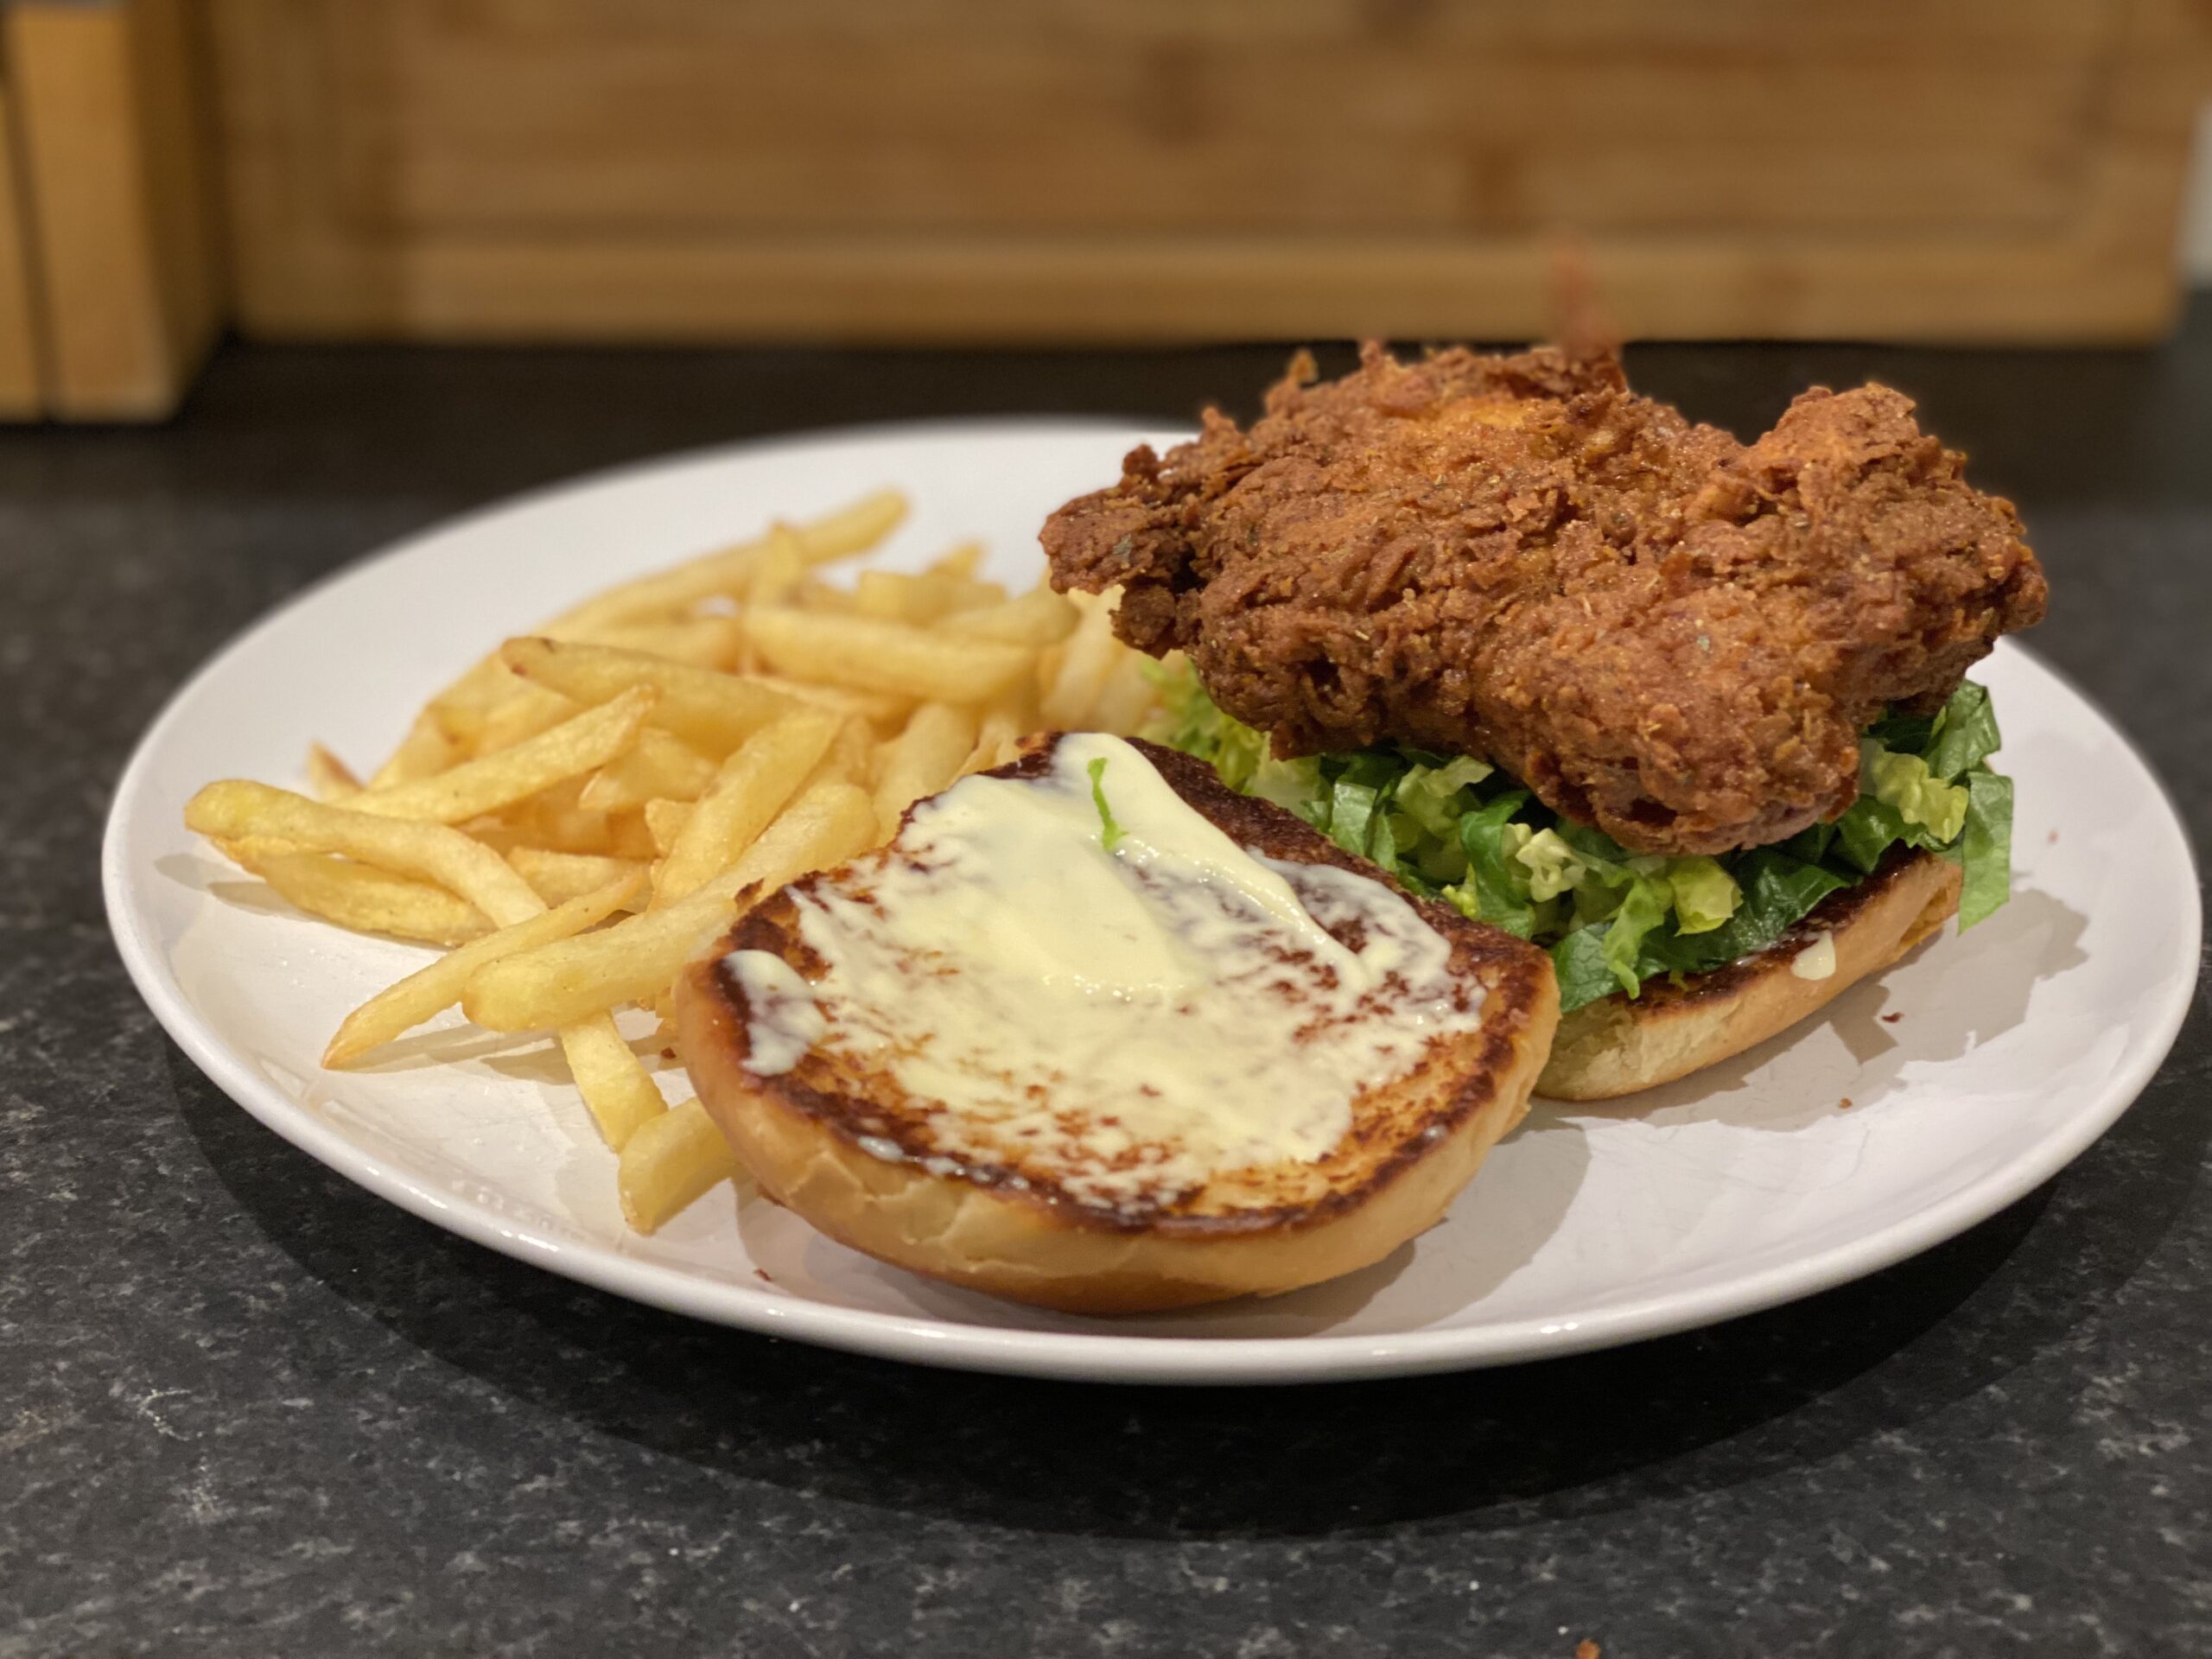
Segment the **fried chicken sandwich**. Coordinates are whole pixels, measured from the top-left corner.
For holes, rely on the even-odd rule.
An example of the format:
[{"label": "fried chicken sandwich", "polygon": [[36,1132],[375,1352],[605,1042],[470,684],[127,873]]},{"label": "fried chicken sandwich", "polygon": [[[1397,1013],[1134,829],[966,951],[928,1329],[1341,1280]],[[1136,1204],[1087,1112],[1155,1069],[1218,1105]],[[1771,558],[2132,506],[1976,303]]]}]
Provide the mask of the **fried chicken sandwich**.
[{"label": "fried chicken sandwich", "polygon": [[1276,801],[1411,888],[1549,948],[1565,1014],[1541,1090],[1572,1099],[1616,1096],[1687,1074],[1782,1030],[1958,917],[1968,927],[2004,903],[2009,887],[2010,781],[1987,766],[1999,738],[1988,695],[1963,675],[2004,634],[2042,618],[2046,583],[2012,506],[1967,484],[1961,457],[1919,429],[1908,398],[1883,386],[1808,391],[1751,445],[1630,391],[1614,356],[1548,348],[1498,357],[1454,348],[1404,363],[1370,344],[1352,374],[1323,384],[1302,353],[1249,429],[1210,410],[1199,436],[1166,453],[1132,452],[1118,484],[1062,506],[1041,533],[1057,587],[1120,593],[1116,631],[1166,663],[1164,742],[1208,760],[1230,785]]}]

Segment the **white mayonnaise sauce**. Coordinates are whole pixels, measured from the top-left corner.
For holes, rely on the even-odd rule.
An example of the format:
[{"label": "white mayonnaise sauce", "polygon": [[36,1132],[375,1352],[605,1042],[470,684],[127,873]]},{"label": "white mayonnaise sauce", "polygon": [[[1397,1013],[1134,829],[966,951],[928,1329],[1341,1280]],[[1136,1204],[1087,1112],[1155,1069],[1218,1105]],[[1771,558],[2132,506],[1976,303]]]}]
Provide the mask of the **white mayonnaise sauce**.
[{"label": "white mayonnaise sauce", "polygon": [[[778,958],[736,952],[728,968],[748,997],[749,1069],[764,1076],[788,1070],[810,1048],[849,1056],[890,1074],[925,1111],[931,1146],[917,1160],[946,1173],[978,1164],[1053,1181],[1083,1200],[1110,1207],[1168,1203],[1224,1171],[1325,1158],[1349,1132],[1355,1095],[1406,1074],[1433,1038],[1479,1027],[1482,990],[1451,974],[1447,942],[1382,882],[1331,867],[1277,862],[1245,851],[1181,798],[1137,749],[1113,736],[1074,734],[1059,741],[1050,771],[1031,780],[969,777],[920,808],[884,859],[795,895],[802,940],[827,966],[810,986]],[[1089,766],[1103,760],[1099,783],[1122,836],[1108,850]],[[877,1156],[903,1156],[895,1142],[871,1135],[861,1143]]]},{"label": "white mayonnaise sauce", "polygon": [[759,1076],[780,1075],[794,1068],[810,1048],[827,1034],[827,1020],[806,981],[785,959],[768,951],[734,951],[725,958],[725,968],[745,995],[749,1013],[747,1067]]},{"label": "white mayonnaise sauce", "polygon": [[1834,976],[1837,967],[1837,957],[1832,932],[1824,931],[1794,956],[1791,962],[1791,972],[1795,976],[1809,981],[1821,981]]}]

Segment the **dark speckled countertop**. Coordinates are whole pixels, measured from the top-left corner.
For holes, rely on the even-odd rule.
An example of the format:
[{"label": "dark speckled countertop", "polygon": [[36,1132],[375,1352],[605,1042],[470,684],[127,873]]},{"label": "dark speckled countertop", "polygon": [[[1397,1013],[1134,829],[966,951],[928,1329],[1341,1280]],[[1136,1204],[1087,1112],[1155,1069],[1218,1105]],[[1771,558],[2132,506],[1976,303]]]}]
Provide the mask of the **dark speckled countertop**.
[{"label": "dark speckled countertop", "polygon": [[[107,937],[94,870],[101,816],[131,741],[175,685],[227,636],[301,584],[404,531],[516,489],[630,457],[772,430],[943,413],[1077,410],[1184,419],[1210,394],[1246,399],[1281,357],[1274,348],[1135,355],[343,352],[237,348],[222,354],[181,418],[162,429],[0,434],[0,1656],[285,1655],[1460,1655],[1567,1659],[1586,1638],[1611,1659],[1714,1655],[2212,1655],[2212,1027],[2202,1008],[2141,1103],[2063,1177],[1962,1238],[1872,1280],[1740,1323],[1608,1354],[1466,1376],[1262,1392],[1122,1390],[932,1374],[696,1325],[584,1289],[449,1237],[332,1176],[232,1108],[162,1036],[129,986]],[[2024,510],[2056,596],[2034,645],[2120,714],[2175,789],[2202,850],[2212,815],[2212,311],[2158,353],[2032,356],[1796,347],[1646,349],[1631,365],[1643,386],[1742,431],[1763,426],[1805,382],[1891,378]]]}]

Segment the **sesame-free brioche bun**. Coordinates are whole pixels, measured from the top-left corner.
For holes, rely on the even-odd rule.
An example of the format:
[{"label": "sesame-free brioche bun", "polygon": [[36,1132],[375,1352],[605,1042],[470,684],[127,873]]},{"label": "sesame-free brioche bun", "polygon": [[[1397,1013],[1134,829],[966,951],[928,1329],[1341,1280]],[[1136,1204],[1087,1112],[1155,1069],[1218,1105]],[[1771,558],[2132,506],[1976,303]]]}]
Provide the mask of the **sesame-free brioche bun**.
[{"label": "sesame-free brioche bun", "polygon": [[[1165,1208],[1109,1207],[1027,1167],[1020,1178],[944,1157],[931,1135],[935,1103],[913,1100],[889,1074],[818,1046],[773,1076],[750,1071],[747,994],[724,963],[731,951],[771,951],[809,979],[823,969],[800,938],[794,891],[866,878],[872,861],[897,855],[893,846],[769,895],[679,977],[675,995],[679,1049],[702,1102],[763,1191],[834,1239],[879,1259],[948,1282],[1041,1306],[1097,1314],[1152,1310],[1292,1290],[1375,1263],[1440,1219],[1495,1144],[1522,1116],[1556,1022],[1556,982],[1543,951],[1431,901],[1409,899],[1448,945],[1454,979],[1483,993],[1479,1023],[1472,1030],[1432,1037],[1408,1074],[1354,1097],[1351,1130],[1320,1160],[1222,1172]],[[1380,874],[1275,806],[1233,794],[1201,762],[1148,745],[1137,746],[1179,795],[1239,843],[1277,860],[1330,864],[1380,881]],[[993,775],[1035,776],[1050,761],[1049,741]]]}]

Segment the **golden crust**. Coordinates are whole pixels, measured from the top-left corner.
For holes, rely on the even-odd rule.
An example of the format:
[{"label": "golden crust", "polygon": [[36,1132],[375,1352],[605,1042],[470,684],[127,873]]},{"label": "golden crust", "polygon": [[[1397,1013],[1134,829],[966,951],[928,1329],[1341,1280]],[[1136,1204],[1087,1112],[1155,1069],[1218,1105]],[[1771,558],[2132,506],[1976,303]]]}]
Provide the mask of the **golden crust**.
[{"label": "golden crust", "polygon": [[[1637,1000],[1610,996],[1564,1014],[1536,1092],[1567,1101],[1611,1098],[1675,1080],[1743,1052],[1811,1014],[1858,981],[1888,966],[1936,931],[1957,909],[1962,879],[1958,867],[1930,853],[1894,853],[1868,880],[1830,896],[1771,949],[1677,985],[1649,982]],[[1835,971],[1821,980],[1804,979],[1791,971],[1796,955],[1825,931],[1832,936],[1836,955]]]},{"label": "golden crust", "polygon": [[1116,632],[1147,653],[1184,649],[1214,701],[1288,755],[1348,751],[1388,739],[1494,761],[1564,817],[1596,826],[1638,854],[1716,854],[1773,843],[1846,809],[1858,792],[1859,731],[1890,705],[1937,709],[1999,636],[2041,620],[2047,584],[2011,505],[1966,483],[1961,457],[1919,429],[1910,399],[1882,386],[1805,392],[1750,446],[1629,390],[1615,359],[1548,349],[1497,358],[1454,347],[1404,363],[1370,343],[1352,374],[1314,384],[1309,360],[1268,392],[1266,414],[1247,429],[1213,412],[1198,438],[1160,456],[1139,447],[1116,484],[1062,505],[1039,532],[1058,588],[1122,590]]},{"label": "golden crust", "polygon": [[[681,976],[676,992],[678,1046],[702,1101],[765,1191],[839,1242],[905,1268],[1011,1299],[1072,1311],[1109,1313],[1172,1307],[1320,1282],[1374,1262],[1438,1220],[1496,1142],[1522,1116],[1556,1023],[1557,989],[1545,953],[1438,905],[1414,901],[1452,946],[1454,970],[1484,986],[1485,1014],[1478,1032],[1434,1045],[1411,1075],[1355,1100],[1353,1132],[1321,1163],[1236,1173],[1165,1208],[1109,1210],[1032,1176],[1018,1188],[1000,1171],[974,1167],[938,1173],[920,1161],[930,1154],[925,1115],[889,1081],[816,1052],[780,1077],[747,1072],[745,998],[721,966],[731,950],[774,950],[804,974],[819,970],[798,941],[789,893],[772,895]],[[1376,878],[1375,867],[1351,858],[1281,810],[1228,791],[1203,763],[1144,744],[1146,754],[1185,798],[1237,839],[1277,858],[1334,864]],[[1049,747],[1039,747],[1000,773],[1027,776],[1048,763]]]}]

